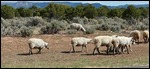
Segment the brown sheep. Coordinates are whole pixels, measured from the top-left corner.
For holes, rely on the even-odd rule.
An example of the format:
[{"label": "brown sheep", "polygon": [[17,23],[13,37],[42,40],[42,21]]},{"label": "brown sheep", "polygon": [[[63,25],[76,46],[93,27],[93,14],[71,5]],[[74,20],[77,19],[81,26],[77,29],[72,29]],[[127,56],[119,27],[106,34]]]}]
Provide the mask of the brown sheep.
[{"label": "brown sheep", "polygon": [[131,38],[132,36],[134,40],[139,42],[138,43],[139,45],[140,39],[141,34],[139,30],[133,30],[135,31],[131,31],[130,36]]},{"label": "brown sheep", "polygon": [[144,30],[143,33],[143,38],[145,43],[149,42],[149,31],[148,30]]}]

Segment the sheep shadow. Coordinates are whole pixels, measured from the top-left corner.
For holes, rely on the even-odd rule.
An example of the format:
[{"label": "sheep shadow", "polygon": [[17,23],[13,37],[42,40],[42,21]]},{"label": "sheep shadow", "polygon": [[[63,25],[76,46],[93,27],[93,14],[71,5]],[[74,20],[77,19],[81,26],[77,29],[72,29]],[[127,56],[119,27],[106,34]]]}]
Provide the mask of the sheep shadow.
[{"label": "sheep shadow", "polygon": [[28,53],[19,53],[21,54],[16,54],[18,55],[25,56],[30,54]]},{"label": "sheep shadow", "polygon": [[[68,53],[69,55],[70,51],[63,51],[60,53]],[[76,51],[74,52],[70,52],[73,53],[82,53],[82,51]]]},{"label": "sheep shadow", "polygon": [[[28,53],[19,53],[21,54],[16,54],[22,56],[27,56],[31,54]],[[38,53],[34,53],[31,55],[36,54],[40,54]]]},{"label": "sheep shadow", "polygon": [[[99,55],[103,55],[107,56],[112,55],[114,54],[112,53],[107,53],[109,54],[105,53],[99,53],[101,54],[97,53],[94,53],[95,54],[93,55],[93,53],[89,53],[87,54],[82,54],[80,55],[87,56],[92,56]],[[116,54],[115,54],[114,55],[118,55]]]},{"label": "sheep shadow", "polygon": [[137,44],[141,44],[146,42],[134,42]]},{"label": "sheep shadow", "polygon": [[111,50],[107,55],[106,50],[102,50],[99,55],[98,51],[96,54],[95,52],[94,55],[92,54],[94,53],[92,53],[80,54],[84,56],[86,56],[84,55],[89,56],[100,55],[106,55],[104,56],[115,55],[119,55],[117,54],[113,54],[113,52]]}]

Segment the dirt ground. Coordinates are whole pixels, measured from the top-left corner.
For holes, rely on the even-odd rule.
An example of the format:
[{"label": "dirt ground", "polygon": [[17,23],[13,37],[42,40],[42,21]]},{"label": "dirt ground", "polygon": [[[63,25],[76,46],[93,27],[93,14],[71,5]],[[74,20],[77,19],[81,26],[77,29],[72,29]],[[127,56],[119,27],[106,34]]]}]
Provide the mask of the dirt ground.
[{"label": "dirt ground", "polygon": [[[149,43],[142,43],[143,41],[142,36],[140,42],[141,42],[138,46],[137,44],[133,46],[132,45],[133,52],[130,52],[130,54],[124,53],[120,55],[114,55],[116,56],[110,55],[106,55],[106,51],[105,53],[106,48],[105,46],[101,47],[100,48],[102,54],[98,55],[92,55],[93,50],[94,48],[94,44],[90,43],[87,47],[88,47],[88,53],[84,52],[83,54],[81,51],[81,47],[75,47],[75,49],[76,53],[71,53],[70,55],[69,51],[71,47],[71,45],[70,41],[72,37],[85,36],[83,37],[94,38],[95,36],[102,35],[110,35],[115,34],[117,33],[108,33],[103,32],[99,33],[91,34],[87,35],[81,34],[63,35],[57,35],[59,34],[51,35],[36,35],[31,37],[40,38],[49,43],[49,50],[45,48],[46,49],[42,49],[42,54],[37,54],[35,53],[39,50],[35,49],[33,50],[34,54],[30,56],[28,55],[29,49],[27,42],[30,37],[23,38],[21,37],[2,37],[1,40],[1,65],[4,67],[17,67],[14,65],[25,64],[34,62],[38,62],[38,61],[42,62],[46,62],[47,61],[49,63],[56,62],[56,66],[57,64],[57,62],[62,63],[68,64],[81,58],[87,58],[96,62],[96,60],[99,60],[99,58],[103,58],[101,59],[108,58],[114,58],[114,57],[118,59],[122,58],[126,58],[131,59],[131,60],[135,58],[139,58],[139,60],[141,56],[149,56]],[[128,34],[117,34],[118,35],[123,35],[128,36]],[[148,59],[147,61],[149,61]],[[44,66],[44,63],[43,64]]]}]

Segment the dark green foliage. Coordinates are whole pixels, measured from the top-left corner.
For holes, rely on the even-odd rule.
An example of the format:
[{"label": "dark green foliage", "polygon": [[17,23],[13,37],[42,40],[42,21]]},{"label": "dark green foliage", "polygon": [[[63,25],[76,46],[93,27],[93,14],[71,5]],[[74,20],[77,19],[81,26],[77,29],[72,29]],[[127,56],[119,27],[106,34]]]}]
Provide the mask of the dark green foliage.
[{"label": "dark green foliage", "polygon": [[67,8],[65,11],[65,16],[66,18],[64,19],[71,19],[75,16],[74,13],[74,8]]},{"label": "dark green foliage", "polygon": [[23,17],[29,17],[33,16],[32,10],[21,7],[22,8],[18,8],[16,9],[17,11],[15,12],[19,12],[20,16]]},{"label": "dark green foliage", "polygon": [[107,16],[107,15],[109,11],[109,10],[107,6],[103,6],[97,9],[98,15],[98,16],[102,17],[100,16]]},{"label": "dark green foliage", "polygon": [[15,9],[10,6],[4,5],[2,6],[1,7],[1,17],[4,17],[2,18],[7,19],[15,17]]},{"label": "dark green foliage", "polygon": [[125,11],[123,13],[123,18],[127,19],[131,19],[132,17],[137,19],[137,17],[138,19],[141,14],[141,11],[138,9],[134,7],[136,6],[130,5],[129,5]]},{"label": "dark green foliage", "polygon": [[121,9],[115,8],[117,9],[111,9],[109,13],[108,12],[108,17],[121,17],[122,15]]},{"label": "dark green foliage", "polygon": [[75,17],[84,17],[84,15],[83,12],[84,14],[83,8],[84,10],[84,6],[82,4],[75,7]]},{"label": "dark green foliage", "polygon": [[141,10],[141,16],[145,18],[147,18],[149,13],[149,9],[142,7],[140,7],[139,10]]},{"label": "dark green foliage", "polygon": [[82,9],[84,10],[84,16],[86,16],[88,18],[93,18],[97,16],[98,14],[98,13],[95,7],[90,4],[84,7],[86,8]]},{"label": "dark green foliage", "polygon": [[15,9],[10,6],[5,5],[1,6],[1,16],[6,19],[6,18],[21,17],[25,17],[38,16],[51,18],[62,19],[72,19],[74,17],[82,17],[82,19],[85,15],[88,18],[92,18],[104,16],[109,17],[116,17],[116,16],[120,18],[120,17],[122,18],[129,19],[133,17],[133,18],[138,19],[139,17],[143,17],[144,18],[148,17],[149,13],[149,7],[145,8],[143,7],[137,8],[132,5],[130,5],[126,8],[117,8],[111,9],[106,6],[101,6],[103,7],[96,8],[90,4],[85,6],[82,5],[82,4],[75,7],[72,7],[65,5],[50,3],[47,7],[43,8],[39,8],[35,6],[33,6],[30,8],[21,8],[23,7]]}]

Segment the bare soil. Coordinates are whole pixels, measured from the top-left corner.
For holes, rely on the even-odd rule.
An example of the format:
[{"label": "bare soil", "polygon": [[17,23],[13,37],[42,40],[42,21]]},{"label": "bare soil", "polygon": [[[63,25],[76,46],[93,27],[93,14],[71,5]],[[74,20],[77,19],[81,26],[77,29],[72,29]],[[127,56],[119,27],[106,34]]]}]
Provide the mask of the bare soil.
[{"label": "bare soil", "polygon": [[[57,34],[53,35],[35,35],[31,37],[40,38],[49,43],[49,50],[45,48],[43,49],[42,50],[42,54],[37,54],[35,53],[39,50],[35,49],[33,51],[34,54],[30,56],[28,55],[29,49],[27,42],[30,37],[23,38],[21,37],[2,37],[1,40],[1,63],[3,67],[16,67],[15,65],[31,63],[33,64],[40,61],[41,63],[39,63],[40,65],[42,62],[46,62],[50,64],[54,62],[55,62],[57,66],[57,62],[60,63],[65,63],[66,65],[72,63],[70,62],[76,61],[81,58],[86,58],[89,60],[93,60],[93,62],[96,62],[97,60],[113,58],[121,59],[124,58],[132,60],[132,59],[139,58],[143,56],[149,56],[149,43],[143,43],[143,41],[142,36],[140,42],[141,42],[138,46],[138,44],[132,46],[132,50],[134,51],[129,53],[131,54],[123,53],[119,55],[114,55],[114,56],[110,54],[108,55],[106,55],[106,51],[105,53],[106,48],[105,46],[101,47],[100,48],[101,54],[99,55],[92,55],[93,50],[94,48],[94,44],[90,43],[87,47],[88,47],[88,53],[84,52],[82,54],[81,49],[81,47],[75,47],[75,53],[69,53],[70,48],[72,48],[71,45],[70,41],[72,37],[77,37],[82,36],[90,38],[94,38],[95,36],[102,35],[113,35],[111,34],[123,35],[128,36],[128,34],[119,34],[115,33],[101,32],[95,32],[97,33],[87,35],[81,34],[70,34],[72,35],[67,34],[61,35]],[[112,64],[116,63],[117,62],[112,62]],[[91,66],[86,66],[89,67]],[[149,61],[148,59],[147,61]],[[44,63],[43,64],[44,66]]]}]

